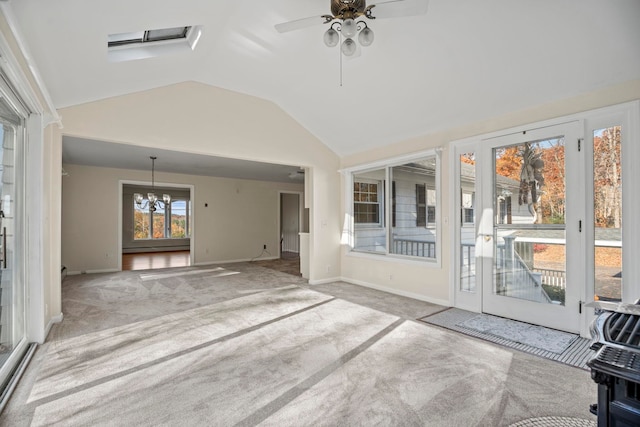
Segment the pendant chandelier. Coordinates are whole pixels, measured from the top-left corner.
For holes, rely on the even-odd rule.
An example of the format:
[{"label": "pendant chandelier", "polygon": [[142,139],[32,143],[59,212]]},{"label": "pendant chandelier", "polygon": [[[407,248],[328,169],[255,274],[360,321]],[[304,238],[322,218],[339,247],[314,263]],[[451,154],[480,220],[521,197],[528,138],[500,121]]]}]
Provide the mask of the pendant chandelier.
[{"label": "pendant chandelier", "polygon": [[134,199],[135,203],[142,209],[146,209],[148,207],[150,212],[155,212],[159,206],[159,208],[164,209],[166,205],[170,204],[171,200],[171,196],[168,194],[163,194],[162,201],[158,199],[157,195],[155,193],[154,174],[155,164],[155,160],[158,158],[154,156],[149,156],[152,162],[152,166],[151,170],[152,174],[152,185],[151,192],[147,193],[147,200],[145,201],[141,193],[134,193]]}]

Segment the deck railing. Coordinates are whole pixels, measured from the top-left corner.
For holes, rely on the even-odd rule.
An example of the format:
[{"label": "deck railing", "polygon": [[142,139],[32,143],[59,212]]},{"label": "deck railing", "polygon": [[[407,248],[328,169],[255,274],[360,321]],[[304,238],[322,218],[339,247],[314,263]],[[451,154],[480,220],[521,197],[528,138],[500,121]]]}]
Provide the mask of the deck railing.
[{"label": "deck railing", "polygon": [[[566,288],[566,272],[563,270],[559,270],[539,268],[533,268],[529,267],[529,263],[525,261],[528,257],[519,251],[525,247],[524,245],[516,245],[516,254],[518,257],[518,263],[526,265],[534,276],[539,275],[542,284],[564,289]],[[463,276],[475,274],[475,243],[461,243],[461,256],[460,260],[461,274]],[[498,246],[497,251],[498,259],[504,259],[504,246]],[[503,265],[500,263],[499,268]]]},{"label": "deck railing", "polygon": [[562,289],[566,289],[566,272],[561,270],[544,269],[536,268],[532,271],[541,275],[541,282],[546,285]]},{"label": "deck railing", "polygon": [[435,258],[435,242],[402,238],[397,238],[393,237],[393,253],[395,254],[420,257]]}]

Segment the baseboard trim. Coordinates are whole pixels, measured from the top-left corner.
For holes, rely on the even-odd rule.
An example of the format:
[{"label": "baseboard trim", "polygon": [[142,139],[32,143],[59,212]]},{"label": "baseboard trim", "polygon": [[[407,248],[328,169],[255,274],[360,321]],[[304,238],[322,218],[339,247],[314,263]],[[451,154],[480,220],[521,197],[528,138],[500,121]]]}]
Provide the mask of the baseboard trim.
[{"label": "baseboard trim", "polygon": [[73,271],[69,271],[67,272],[67,276],[84,274],[88,274],[109,273],[118,272],[121,270],[115,269],[99,269],[95,270],[91,270]]},{"label": "baseboard trim", "polygon": [[249,259],[250,258],[244,259],[225,260],[215,261],[197,262],[191,265],[195,266],[199,266],[214,265],[234,263],[247,262],[252,262],[260,260],[275,260],[280,258],[276,256],[272,256],[270,257],[265,257]]},{"label": "baseboard trim", "polygon": [[45,329],[44,338],[43,343],[47,338],[49,333],[54,324],[59,323],[61,323],[63,319],[63,313],[61,312],[50,319]]},{"label": "baseboard trim", "polygon": [[447,307],[451,307],[453,305],[447,300],[440,299],[438,298],[434,298],[423,295],[388,287],[383,286],[359,280],[343,277],[342,276],[341,280],[348,283],[357,285],[389,293],[414,299],[439,305]]},{"label": "baseboard trim", "polygon": [[335,278],[330,278],[315,280],[310,280],[307,282],[311,285],[318,285],[331,283],[341,281],[343,281],[341,277],[333,277]]}]

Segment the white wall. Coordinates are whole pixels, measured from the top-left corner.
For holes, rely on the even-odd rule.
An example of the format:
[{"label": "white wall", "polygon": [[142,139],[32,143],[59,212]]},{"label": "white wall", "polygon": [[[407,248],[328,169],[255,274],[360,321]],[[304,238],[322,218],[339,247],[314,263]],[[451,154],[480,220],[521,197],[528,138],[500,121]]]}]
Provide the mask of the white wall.
[{"label": "white wall", "polygon": [[[303,191],[303,184],[265,182],[156,172],[156,183],[194,185],[192,225],[194,232],[194,260],[196,264],[248,260],[261,255],[264,243],[273,257],[278,255],[279,236],[278,223],[279,191]],[[118,270],[118,223],[120,186],[122,180],[141,181],[148,179],[148,171],[103,168],[65,164],[64,169],[69,175],[63,178],[62,219],[62,262],[71,273]],[[88,196],[100,194],[97,206],[95,197]]]}]

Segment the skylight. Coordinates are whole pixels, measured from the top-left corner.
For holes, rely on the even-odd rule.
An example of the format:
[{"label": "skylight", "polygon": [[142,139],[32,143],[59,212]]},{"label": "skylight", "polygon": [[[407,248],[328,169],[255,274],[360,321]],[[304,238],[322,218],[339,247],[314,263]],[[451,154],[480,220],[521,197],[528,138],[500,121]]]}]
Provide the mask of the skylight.
[{"label": "skylight", "polygon": [[142,59],[183,52],[194,51],[202,33],[202,26],[197,25],[195,26],[188,26],[176,27],[120,33],[109,34],[107,38],[107,57],[110,62],[118,62]]},{"label": "skylight", "polygon": [[150,30],[124,33],[112,34],[108,35],[108,47],[127,45],[141,43],[155,42],[160,41],[182,39],[186,38],[191,26],[186,26],[184,27],[179,27]]}]

